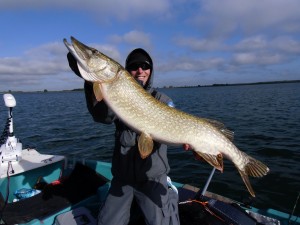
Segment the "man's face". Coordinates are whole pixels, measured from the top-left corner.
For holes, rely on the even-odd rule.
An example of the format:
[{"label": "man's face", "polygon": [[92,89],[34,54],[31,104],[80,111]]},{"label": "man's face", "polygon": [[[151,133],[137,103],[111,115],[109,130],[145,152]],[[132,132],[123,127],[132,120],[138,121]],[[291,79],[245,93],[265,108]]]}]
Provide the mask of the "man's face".
[{"label": "man's face", "polygon": [[128,69],[130,73],[136,80],[140,81],[145,85],[149,78],[151,74],[151,70],[150,66],[146,63],[136,63],[132,65],[131,65],[129,69]]}]

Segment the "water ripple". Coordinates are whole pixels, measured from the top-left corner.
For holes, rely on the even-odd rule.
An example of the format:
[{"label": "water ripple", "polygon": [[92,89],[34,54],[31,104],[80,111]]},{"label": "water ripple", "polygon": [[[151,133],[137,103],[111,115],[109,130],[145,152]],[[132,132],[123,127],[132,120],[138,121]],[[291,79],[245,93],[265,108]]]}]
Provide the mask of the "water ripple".
[{"label": "water ripple", "polygon": [[[300,189],[299,179],[300,175],[300,128],[299,124],[300,118],[300,83],[295,84],[281,84],[246,86],[166,89],[162,90],[173,99],[177,108],[197,116],[216,119],[224,123],[227,127],[235,132],[234,142],[238,148],[267,164],[271,170],[268,176],[260,179],[250,179],[257,196],[253,205],[260,207],[270,207],[270,203],[274,208],[284,211],[290,211]],[[15,133],[25,146],[34,146],[43,153],[56,154],[63,154],[70,157],[98,159],[110,162],[114,143],[114,125],[108,125],[98,124],[93,121],[86,108],[84,92],[73,92],[55,93],[49,92],[47,93],[18,93],[14,94],[17,104],[13,112],[15,116]],[[171,170],[170,174],[173,180],[198,186],[203,187],[210,173],[212,167],[205,162],[195,161],[191,151],[186,152],[181,148],[170,147],[168,153]],[[224,173],[216,172],[208,191],[213,191],[238,200],[250,197],[240,176],[231,162],[224,160]],[[4,126],[7,116],[7,111],[1,100],[0,105],[0,123]],[[296,214],[300,214],[298,206]]]}]

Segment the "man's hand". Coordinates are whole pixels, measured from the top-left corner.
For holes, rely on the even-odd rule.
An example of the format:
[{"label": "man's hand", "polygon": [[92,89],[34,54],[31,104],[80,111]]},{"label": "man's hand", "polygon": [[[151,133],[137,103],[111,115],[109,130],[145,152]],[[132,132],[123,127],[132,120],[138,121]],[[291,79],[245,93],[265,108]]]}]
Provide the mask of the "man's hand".
[{"label": "man's hand", "polygon": [[81,74],[80,74],[77,64],[77,62],[74,56],[69,52],[67,55],[67,59],[68,59],[69,66],[76,75],[82,78]]},{"label": "man's hand", "polygon": [[192,149],[191,148],[189,144],[184,144],[183,147],[184,150],[187,151],[192,150],[193,151],[194,159],[200,161],[204,161],[204,159],[200,156]]},{"label": "man's hand", "polygon": [[190,150],[190,146],[187,144],[183,144],[183,149],[186,151]]}]

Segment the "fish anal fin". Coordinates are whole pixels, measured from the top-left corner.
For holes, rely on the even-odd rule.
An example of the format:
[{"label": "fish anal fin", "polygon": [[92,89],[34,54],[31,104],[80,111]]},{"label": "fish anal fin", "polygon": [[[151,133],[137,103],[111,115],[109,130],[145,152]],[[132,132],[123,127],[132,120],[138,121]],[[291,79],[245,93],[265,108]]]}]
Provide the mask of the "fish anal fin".
[{"label": "fish anal fin", "polygon": [[199,152],[196,151],[197,154],[201,157],[207,162],[214,167],[220,171],[223,172],[223,156],[222,154],[214,155],[209,154],[205,153]]},{"label": "fish anal fin", "polygon": [[99,101],[103,100],[103,97],[101,89],[101,84],[97,82],[93,83],[93,89],[95,96],[98,102]]},{"label": "fish anal fin", "polygon": [[139,138],[138,139],[138,147],[141,158],[144,159],[150,155],[153,149],[154,144],[153,141],[153,140],[149,134],[145,133],[142,132]]}]

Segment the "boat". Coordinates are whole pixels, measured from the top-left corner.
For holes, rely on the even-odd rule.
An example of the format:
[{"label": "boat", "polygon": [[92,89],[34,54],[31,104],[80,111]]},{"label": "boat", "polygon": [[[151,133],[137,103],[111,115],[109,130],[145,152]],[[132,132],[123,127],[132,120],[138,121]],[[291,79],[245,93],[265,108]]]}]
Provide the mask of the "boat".
[{"label": "boat", "polygon": [[[12,109],[16,106],[16,100],[12,94],[3,94],[5,105],[8,109],[8,116],[0,142],[0,154],[1,158],[0,165],[0,224],[53,225],[68,224],[97,224],[97,216],[101,206],[104,202],[109,189],[112,176],[110,163],[91,159],[72,159],[59,155],[41,154],[36,149],[28,148],[23,149],[22,144],[14,133]],[[186,184],[170,181],[169,187],[179,194],[179,215],[181,224],[205,224],[220,225],[224,224],[257,225],[300,225],[300,217],[293,214],[298,204],[298,199],[296,199],[294,209],[290,214],[270,208],[264,209],[259,209],[208,191],[207,189],[214,172],[214,168],[202,189]],[[131,210],[131,218],[129,224],[144,224],[143,216],[137,205],[133,203]]]}]

